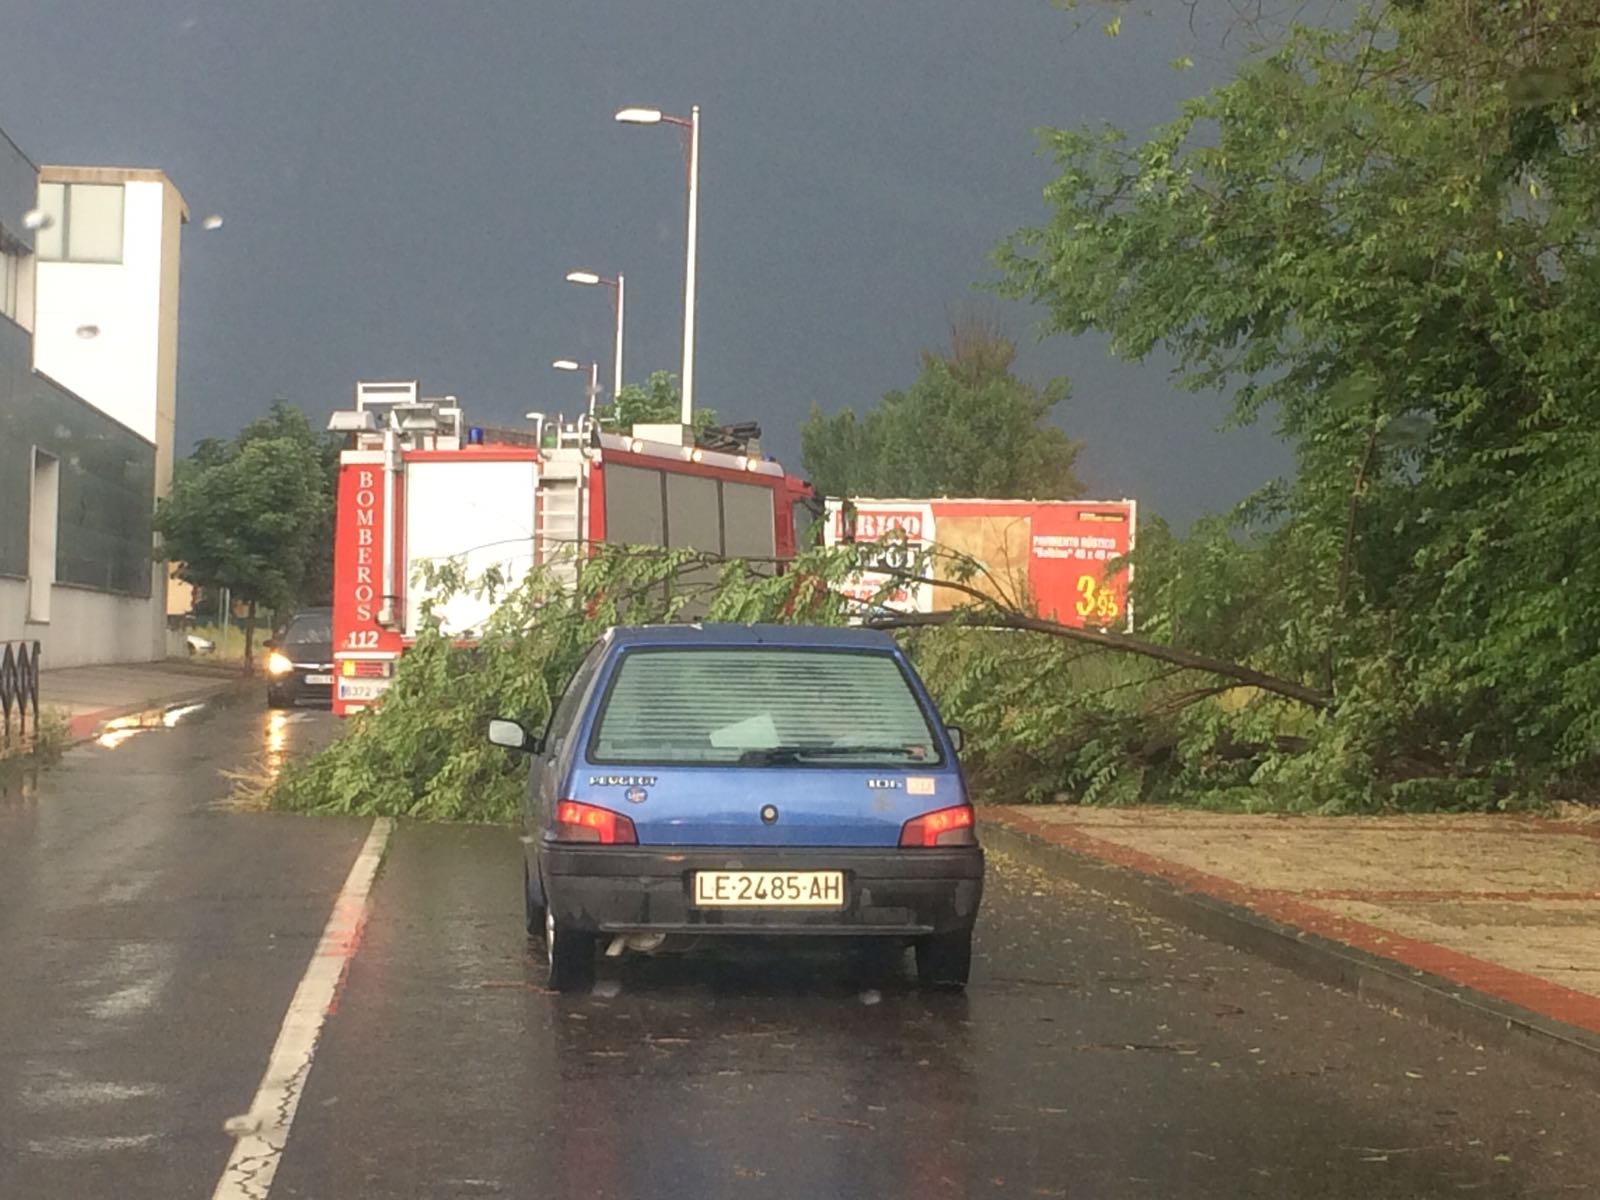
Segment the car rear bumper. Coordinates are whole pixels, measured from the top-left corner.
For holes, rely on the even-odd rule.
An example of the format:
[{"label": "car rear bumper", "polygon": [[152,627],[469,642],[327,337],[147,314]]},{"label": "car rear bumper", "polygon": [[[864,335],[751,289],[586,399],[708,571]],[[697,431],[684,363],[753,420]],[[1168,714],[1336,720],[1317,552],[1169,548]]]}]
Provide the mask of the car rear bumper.
[{"label": "car rear bumper", "polygon": [[[968,929],[974,924],[982,894],[984,859],[979,846],[932,849],[653,847],[570,846],[546,844],[541,848],[541,870],[549,909],[557,921],[577,930],[608,933],[651,932],[733,935],[916,936]],[[705,870],[797,871],[843,871],[844,903],[842,908],[700,907],[693,902],[693,872]]]}]

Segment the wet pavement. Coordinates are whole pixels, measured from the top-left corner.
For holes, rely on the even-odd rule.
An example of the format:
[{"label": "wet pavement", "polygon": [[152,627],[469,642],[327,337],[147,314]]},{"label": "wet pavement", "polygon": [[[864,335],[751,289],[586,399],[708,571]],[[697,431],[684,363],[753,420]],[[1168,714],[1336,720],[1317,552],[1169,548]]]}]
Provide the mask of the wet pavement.
[{"label": "wet pavement", "polygon": [[326,713],[270,714],[243,700],[235,708],[199,709],[109,731],[40,776],[0,773],[0,1198],[209,1195],[230,1145],[219,1120],[247,1103],[282,1016],[367,823],[311,822],[270,814],[236,814],[213,807],[232,787],[219,772],[328,737]]},{"label": "wet pavement", "polygon": [[[1046,1196],[1261,1197],[1590,1196],[1600,1175],[1600,1108],[1593,1090],[1356,1001],[1012,861],[993,859],[972,985],[963,997],[919,994],[903,956],[833,951],[797,957],[716,952],[604,962],[594,995],[559,998],[544,991],[537,951],[521,933],[519,845],[500,829],[401,826],[391,839],[358,948],[332,1006],[271,1194],[286,1197]],[[224,768],[326,739],[332,720],[319,712],[279,719],[243,703],[78,751],[28,789],[0,781],[0,1197],[209,1197],[232,1145],[222,1123],[249,1106],[281,1019],[369,823],[223,811]]]}]

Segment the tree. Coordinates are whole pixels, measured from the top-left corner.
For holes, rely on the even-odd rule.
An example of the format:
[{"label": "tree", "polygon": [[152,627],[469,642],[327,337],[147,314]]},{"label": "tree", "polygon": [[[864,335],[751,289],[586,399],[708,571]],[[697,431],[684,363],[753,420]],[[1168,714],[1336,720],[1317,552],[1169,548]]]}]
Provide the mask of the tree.
[{"label": "tree", "polygon": [[1190,386],[1233,388],[1238,422],[1272,410],[1297,451],[1296,478],[1245,509],[1272,544],[1259,600],[1281,633],[1258,652],[1336,694],[1347,745],[1358,725],[1377,778],[1444,768],[1499,789],[1592,778],[1600,765],[1600,611],[1586,601],[1600,586],[1600,529],[1588,515],[1600,480],[1600,325],[1600,137],[1600,10],[1589,0],[1412,0],[1361,8],[1345,29],[1290,29],[1282,44],[1138,146],[1114,130],[1047,133],[1062,174],[1048,189],[1049,222],[1014,235],[997,254],[1011,293],[1046,304],[1055,331],[1108,333],[1117,352],[1137,358],[1162,345],[1176,354]]},{"label": "tree", "polygon": [[179,577],[200,588],[226,588],[249,605],[245,655],[251,661],[257,605],[279,608],[322,597],[330,590],[332,523],[332,465],[337,466],[337,446],[313,432],[303,413],[282,401],[276,401],[269,415],[244,429],[231,443],[208,439],[176,472],[171,495],[157,504],[156,525],[168,557],[179,563]]},{"label": "tree", "polygon": [[818,491],[835,496],[963,496],[1070,499],[1084,492],[1072,469],[1081,447],[1057,428],[1043,424],[1050,411],[1068,396],[1068,381],[1057,378],[1041,390],[1014,375],[1015,345],[994,327],[968,321],[954,327],[948,350],[923,353],[919,375],[908,391],[885,394],[880,406],[860,420],[849,407],[827,417],[814,407],[801,432],[803,465]]},{"label": "tree", "polygon": [[277,399],[267,415],[246,426],[238,436],[237,443],[282,436],[291,439],[320,464],[325,487],[316,527],[311,536],[311,550],[306,562],[306,571],[293,602],[302,605],[331,604],[333,592],[333,555],[335,504],[340,458],[345,441],[340,435],[314,429],[303,411],[282,399]]},{"label": "tree", "polygon": [[[604,430],[627,433],[636,424],[678,424],[681,420],[681,395],[676,376],[666,371],[653,371],[644,386],[634,384],[624,385],[616,398],[610,403],[597,406],[596,414]],[[715,422],[715,410],[700,408],[693,413],[693,427],[698,434]]]}]

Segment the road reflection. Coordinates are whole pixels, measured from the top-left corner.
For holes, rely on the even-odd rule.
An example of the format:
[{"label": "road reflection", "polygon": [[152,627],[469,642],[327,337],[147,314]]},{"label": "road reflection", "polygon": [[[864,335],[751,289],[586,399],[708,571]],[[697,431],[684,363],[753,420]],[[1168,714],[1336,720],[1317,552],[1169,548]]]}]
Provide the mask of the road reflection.
[{"label": "road reflection", "polygon": [[206,710],[207,705],[203,703],[190,703],[163,709],[153,709],[116,718],[102,725],[99,735],[94,739],[95,744],[105,749],[116,749],[141,733],[166,728],[174,728],[185,719]]},{"label": "road reflection", "polygon": [[268,780],[275,780],[281,772],[289,743],[289,727],[294,714],[281,710],[274,710],[269,713],[265,731],[263,770]]},{"label": "road reflection", "polygon": [[158,714],[142,714],[116,719],[105,724],[94,743],[104,749],[112,750],[116,749],[141,733],[162,727]]},{"label": "road reflection", "polygon": [[0,808],[19,807],[30,804],[36,799],[39,775],[37,768],[11,765],[0,763]]},{"label": "road reflection", "polygon": [[[759,953],[751,957],[718,947],[707,952],[606,964],[595,996],[554,999],[550,1018],[557,1076],[541,1089],[543,1116],[560,1135],[551,1140],[552,1194],[631,1197],[661,1194],[664,1180],[680,1195],[721,1195],[740,1187],[829,1196],[917,1197],[972,1194],[970,1138],[980,1115],[966,998],[922,993],[910,982],[899,954],[810,952],[791,957]],[[529,971],[541,973],[536,942]]]},{"label": "road reflection", "polygon": [[277,780],[291,759],[315,753],[323,748],[338,735],[342,725],[327,710],[305,709],[272,709],[265,712],[265,720],[260,723],[260,749],[254,755],[248,772],[252,782],[264,787]]}]

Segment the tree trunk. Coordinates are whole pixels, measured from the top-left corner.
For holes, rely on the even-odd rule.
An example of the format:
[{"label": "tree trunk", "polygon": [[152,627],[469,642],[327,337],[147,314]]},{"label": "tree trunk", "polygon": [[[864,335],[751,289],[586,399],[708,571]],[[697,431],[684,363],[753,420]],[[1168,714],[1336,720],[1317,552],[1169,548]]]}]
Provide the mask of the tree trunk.
[{"label": "tree trunk", "polygon": [[1358,512],[1381,429],[1378,412],[1373,411],[1364,450],[1355,474],[1348,506],[1337,583],[1336,628],[1330,632],[1329,641],[1324,651],[1323,688],[1331,697],[1335,692],[1335,667],[1333,639],[1345,622]]},{"label": "tree trunk", "polygon": [[253,662],[253,636],[255,631],[257,602],[253,599],[248,602],[245,630],[244,659],[246,672],[252,669]]}]

